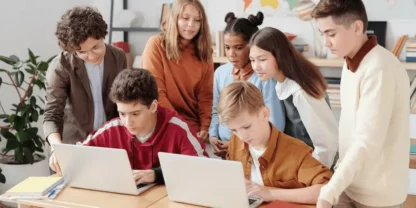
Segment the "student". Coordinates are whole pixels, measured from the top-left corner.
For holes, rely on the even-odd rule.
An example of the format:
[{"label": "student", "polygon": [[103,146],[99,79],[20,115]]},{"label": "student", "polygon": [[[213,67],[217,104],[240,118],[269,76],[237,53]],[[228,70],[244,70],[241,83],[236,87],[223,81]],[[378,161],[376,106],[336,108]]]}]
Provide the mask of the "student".
[{"label": "student", "polygon": [[277,98],[275,88],[276,82],[273,80],[262,82],[252,68],[249,57],[249,48],[248,44],[252,35],[259,30],[258,26],[262,24],[264,16],[262,12],[258,12],[256,16],[250,14],[248,18],[236,18],[234,13],[230,12],[225,17],[225,21],[227,24],[224,31],[224,40],[226,56],[230,62],[217,68],[214,74],[214,94],[211,125],[209,130],[210,142],[216,155],[220,156],[224,156],[228,147],[228,143],[232,133],[226,126],[219,124],[217,112],[217,107],[220,91],[228,84],[236,80],[245,80],[250,82],[260,89],[265,99],[266,106],[271,110],[271,121],[278,129],[283,131],[285,126],[285,117],[284,110],[279,99]]},{"label": "student", "polygon": [[[74,144],[79,141],[84,139],[88,134],[97,129],[108,120],[117,117],[117,109],[115,104],[110,100],[108,96],[112,82],[120,71],[126,67],[126,59],[123,51],[110,45],[104,44],[104,39],[107,34],[107,25],[103,19],[101,14],[94,8],[88,6],[84,7],[77,6],[65,12],[61,19],[57,24],[56,35],[60,47],[63,51],[52,61],[46,75],[46,101],[43,125],[44,134],[49,144],[64,143]],[[51,155],[49,162],[52,170],[59,171],[53,149]]]},{"label": "student", "polygon": [[199,0],[176,0],[174,3],[166,20],[162,26],[162,33],[149,39],[145,47],[142,57],[142,64],[144,69],[149,69],[156,78],[160,99],[160,105],[169,109],[176,111],[179,115],[183,117],[190,127],[197,132],[198,137],[204,140],[208,140],[208,129],[210,124],[213,92],[212,88],[214,68],[212,57],[212,49],[210,32],[204,8]]},{"label": "student", "polygon": [[190,130],[187,124],[172,111],[158,105],[158,92],[155,79],[148,70],[140,69],[125,69],[116,78],[111,88],[110,95],[111,100],[116,103],[120,117],[109,121],[96,131],[89,135],[87,139],[83,141],[83,145],[124,149],[127,151],[137,184],[154,182],[163,183],[163,176],[160,167],[158,156],[158,152],[166,152],[196,156],[206,156],[204,144]]},{"label": "student", "polygon": [[333,206],[351,208],[378,207],[401,208],[407,196],[408,187],[409,147],[409,78],[405,69],[398,59],[390,52],[378,44],[375,36],[367,37],[366,33],[368,21],[364,3],[360,0],[322,0],[314,10],[313,17],[317,19],[318,28],[323,34],[326,46],[338,57],[345,57],[345,63],[342,71],[341,96],[341,103],[342,107],[339,126],[340,158],[334,177],[322,190],[319,199],[318,207],[324,208]]},{"label": "student", "polygon": [[338,135],[337,122],[328,104],[325,99],[326,82],[319,69],[299,53],[282,32],[274,28],[266,27],[254,34],[251,40],[250,59],[254,70],[263,81],[273,79],[277,81],[276,88],[277,96],[283,101],[286,112],[286,124],[284,132],[289,135],[303,141],[314,149],[313,156],[328,167],[332,166],[337,151]]},{"label": "student", "polygon": [[303,142],[285,134],[278,130],[274,125],[269,122],[270,114],[270,110],[266,107],[260,90],[254,85],[246,81],[236,81],[226,86],[221,92],[218,107],[219,120],[230,128],[233,132],[230,141],[227,157],[228,160],[241,161],[243,165],[249,195],[257,196],[266,201],[278,200],[299,203],[313,204],[316,203],[322,184],[327,183],[333,173],[311,155],[312,149]]}]

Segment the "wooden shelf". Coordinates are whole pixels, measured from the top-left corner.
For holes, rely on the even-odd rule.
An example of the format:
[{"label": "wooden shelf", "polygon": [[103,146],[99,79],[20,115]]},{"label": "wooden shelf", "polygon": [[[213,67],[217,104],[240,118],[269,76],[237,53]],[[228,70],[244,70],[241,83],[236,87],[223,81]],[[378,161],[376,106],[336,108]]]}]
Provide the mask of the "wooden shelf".
[{"label": "wooden shelf", "polygon": [[[311,57],[308,57],[309,60],[316,65],[320,67],[338,68],[342,68],[344,63],[344,59],[334,58],[323,59]],[[221,64],[228,63],[228,61],[227,57],[213,57],[214,63]],[[407,70],[415,70],[416,72],[416,63],[404,62],[402,62]]]},{"label": "wooden shelf", "polygon": [[114,27],[113,26],[112,31],[116,31],[131,32],[160,32],[160,28],[150,28],[134,27]]}]

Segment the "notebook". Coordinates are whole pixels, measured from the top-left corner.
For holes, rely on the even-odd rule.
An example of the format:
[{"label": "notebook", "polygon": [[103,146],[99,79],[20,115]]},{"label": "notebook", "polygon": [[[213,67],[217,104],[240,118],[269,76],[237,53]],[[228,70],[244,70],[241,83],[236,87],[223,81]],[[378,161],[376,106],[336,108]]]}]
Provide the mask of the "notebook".
[{"label": "notebook", "polygon": [[63,181],[63,177],[56,177],[49,176],[45,177],[29,177],[23,181],[16,185],[10,189],[5,193],[5,196],[43,196],[45,195]]}]

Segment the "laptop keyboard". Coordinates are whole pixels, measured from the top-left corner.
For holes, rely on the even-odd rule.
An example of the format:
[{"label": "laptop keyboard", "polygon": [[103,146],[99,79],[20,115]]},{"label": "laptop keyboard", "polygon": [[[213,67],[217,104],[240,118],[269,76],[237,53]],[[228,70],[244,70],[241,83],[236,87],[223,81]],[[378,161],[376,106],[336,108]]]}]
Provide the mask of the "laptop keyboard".
[{"label": "laptop keyboard", "polygon": [[142,183],[137,185],[137,189],[139,189],[143,187],[148,185],[149,184]]},{"label": "laptop keyboard", "polygon": [[249,205],[250,205],[257,201],[256,199],[248,199],[249,203]]}]

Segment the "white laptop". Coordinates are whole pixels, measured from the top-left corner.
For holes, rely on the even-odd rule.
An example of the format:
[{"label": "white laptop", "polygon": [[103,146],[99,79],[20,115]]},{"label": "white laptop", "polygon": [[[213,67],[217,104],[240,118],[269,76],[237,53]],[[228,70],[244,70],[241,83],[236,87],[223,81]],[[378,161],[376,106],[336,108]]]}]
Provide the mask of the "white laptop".
[{"label": "white laptop", "polygon": [[223,208],[235,207],[242,208],[250,208],[259,206],[262,202],[260,199],[248,197],[247,192],[242,164],[240,162],[206,158],[202,157],[190,156],[160,152],[158,153],[169,199],[173,201],[210,207]]},{"label": "white laptop", "polygon": [[137,195],[151,188],[154,184],[142,184],[136,185],[126,150],[122,149],[106,148],[64,144],[54,144],[53,147],[65,181],[68,186],[79,188],[118,193],[126,194]]}]

